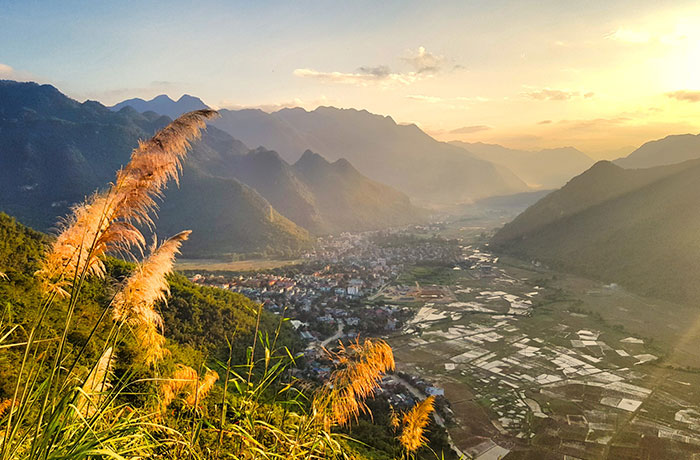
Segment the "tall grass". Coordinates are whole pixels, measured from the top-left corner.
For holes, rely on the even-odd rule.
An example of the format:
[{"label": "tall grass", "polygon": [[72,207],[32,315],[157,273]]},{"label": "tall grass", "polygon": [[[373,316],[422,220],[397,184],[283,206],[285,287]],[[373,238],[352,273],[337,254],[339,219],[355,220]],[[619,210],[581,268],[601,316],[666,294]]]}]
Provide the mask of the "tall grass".
[{"label": "tall grass", "polygon": [[[153,228],[152,214],[167,182],[177,178],[191,141],[198,137],[206,119],[216,116],[216,111],[200,110],[183,115],[133,150],[129,163],[117,173],[116,181],[104,192],[98,192],[73,209],[46,255],[36,275],[44,293],[36,319],[27,333],[10,407],[0,425],[4,429],[0,444],[0,459],[34,459],[106,457],[121,458],[125,453],[147,455],[159,446],[152,436],[152,422],[147,413],[132,410],[120,400],[134,382],[129,382],[129,370],[114,385],[110,382],[114,348],[123,342],[123,324],[129,324],[132,333],[140,340],[148,365],[154,365],[163,355],[162,321],[152,308],[154,302],[165,297],[167,289],[166,275],[171,271],[174,254],[188,233],[178,235],[153,252],[121,287],[95,324],[87,341],[77,353],[66,353],[67,338],[74,325],[74,318],[82,290],[88,277],[105,277],[104,257],[109,253],[136,254],[143,252],[146,239],[139,228]],[[100,358],[86,369],[78,364],[91,341],[96,341],[103,351]],[[47,315],[54,310],[65,312],[58,336],[47,345],[39,337],[54,333],[54,325],[47,322]],[[95,333],[110,311],[116,320],[107,337],[97,338]]]},{"label": "tall grass", "polygon": [[[190,233],[182,232],[147,251],[143,229],[153,230],[156,203],[169,180],[177,181],[187,150],[216,111],[200,110],[181,116],[133,151],[129,163],[117,173],[115,182],[74,208],[48,250],[35,275],[43,296],[31,323],[26,329],[4,313],[0,318],[0,348],[23,347],[11,398],[0,401],[0,460],[165,458],[302,459],[349,459],[348,438],[334,432],[334,427],[348,425],[367,409],[365,400],[373,395],[383,375],[395,368],[392,350],[383,340],[358,340],[327,354],[337,366],[326,386],[307,389],[289,373],[297,358],[286,348],[277,345],[284,318],[271,336],[259,330],[262,306],[258,307],[255,333],[244,364],[232,363],[234,333],[229,341],[229,360],[202,362],[198,370],[172,360],[163,331],[163,319],[155,306],[168,299],[168,277],[179,249]],[[120,284],[94,323],[84,343],[75,349],[67,338],[75,329],[84,287],[89,279],[106,277],[105,257],[117,254],[136,260],[135,268]],[[421,406],[416,415],[406,414],[404,433],[412,433],[411,450],[425,442],[422,431],[427,421],[428,406]],[[0,283],[8,279],[0,271]]]}]

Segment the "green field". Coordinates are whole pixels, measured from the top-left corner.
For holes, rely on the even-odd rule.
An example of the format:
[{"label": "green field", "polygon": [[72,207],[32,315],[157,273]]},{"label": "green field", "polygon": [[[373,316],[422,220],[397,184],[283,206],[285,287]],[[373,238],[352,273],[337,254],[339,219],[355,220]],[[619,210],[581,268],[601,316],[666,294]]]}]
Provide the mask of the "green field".
[{"label": "green field", "polygon": [[176,269],[182,271],[193,271],[197,270],[214,271],[231,271],[238,272],[267,270],[302,263],[299,259],[290,260],[272,259],[255,259],[231,261],[225,261],[213,259],[179,259],[175,265]]}]

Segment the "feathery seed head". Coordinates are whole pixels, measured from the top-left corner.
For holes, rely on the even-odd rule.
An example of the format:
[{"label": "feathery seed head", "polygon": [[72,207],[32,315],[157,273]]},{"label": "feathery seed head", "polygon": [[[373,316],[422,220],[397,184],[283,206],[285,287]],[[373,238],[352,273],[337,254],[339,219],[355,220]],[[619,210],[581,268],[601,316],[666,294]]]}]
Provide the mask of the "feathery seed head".
[{"label": "feathery seed head", "polygon": [[130,161],[117,175],[116,182],[105,192],[97,193],[73,209],[37,273],[47,294],[69,295],[66,288],[74,276],[79,276],[84,272],[90,275],[104,276],[104,267],[101,261],[102,256],[109,252],[127,252],[133,248],[142,249],[146,241],[136,225],[153,225],[149,214],[157,208],[155,198],[160,196],[169,179],[177,179],[183,160],[191,141],[197,138],[205,125],[205,120],[218,115],[214,110],[199,110],[183,115],[164,128],[148,141],[142,142],[132,153]]},{"label": "feathery seed head", "polygon": [[161,411],[164,411],[178,395],[182,394],[185,396],[184,400],[186,404],[193,407],[197,401],[201,401],[206,398],[216,382],[219,378],[218,372],[212,370],[208,370],[200,381],[197,371],[185,365],[178,364],[172,378],[161,385]]},{"label": "feathery seed head", "polygon": [[154,242],[151,254],[140,264],[127,280],[122,290],[117,293],[114,300],[113,319],[118,322],[126,321],[134,333],[145,356],[146,363],[150,366],[161,360],[168,351],[164,348],[165,340],[161,333],[163,326],[162,318],[155,308],[155,304],[159,301],[165,301],[169,292],[169,284],[166,277],[172,272],[175,257],[179,252],[180,246],[190,235],[191,231],[184,231],[167,240],[157,248]]},{"label": "feathery seed head", "polygon": [[418,403],[408,412],[404,415],[403,422],[403,428],[401,436],[398,437],[401,444],[407,451],[411,452],[415,451],[424,445],[427,440],[424,434],[425,428],[428,424],[430,416],[434,409],[434,395],[429,397]]},{"label": "feathery seed head", "polygon": [[338,352],[334,353],[329,352],[330,356],[337,361],[340,367],[332,374],[326,391],[320,397],[320,401],[325,401],[325,405],[329,406],[330,412],[334,421],[340,425],[348,425],[352,419],[357,419],[361,412],[368,412],[365,400],[373,395],[383,375],[388,371],[392,371],[395,367],[393,353],[390,346],[384,340],[377,340],[367,339],[361,344],[358,338],[347,347],[341,343]]},{"label": "feathery seed head", "polygon": [[[12,406],[12,399],[6,399],[1,401],[0,402],[0,418],[4,416],[9,411]],[[15,406],[19,405],[15,402]]]}]

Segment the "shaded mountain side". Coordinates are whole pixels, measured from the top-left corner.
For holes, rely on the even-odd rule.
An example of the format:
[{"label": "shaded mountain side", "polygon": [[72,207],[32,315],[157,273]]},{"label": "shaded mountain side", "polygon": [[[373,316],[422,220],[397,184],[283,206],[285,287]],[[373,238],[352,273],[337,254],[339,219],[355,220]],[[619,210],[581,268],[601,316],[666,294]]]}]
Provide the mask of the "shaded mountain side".
[{"label": "shaded mountain side", "polygon": [[[151,112],[141,114],[129,106],[116,113],[96,102],[79,103],[65,96],[51,86],[3,81],[0,85],[0,200],[0,209],[41,230],[47,230],[55,226],[61,216],[66,215],[70,207],[113,180],[117,169],[128,162],[131,151],[141,139],[147,138],[171,120]],[[229,252],[233,247],[245,252],[271,250],[278,253],[287,253],[290,247],[299,247],[308,243],[307,233],[287,220],[282,224],[256,217],[251,223],[242,221],[249,216],[272,215],[269,204],[253,191],[238,184],[225,187],[227,199],[237,207],[223,206],[220,198],[215,200],[216,206],[203,206],[198,210],[196,228]],[[196,144],[192,153],[204,158],[215,156],[217,149],[237,149],[242,145],[223,132],[215,132]],[[198,174],[195,179],[204,182],[200,187],[188,179],[188,190],[210,193],[222,185],[205,174]],[[208,245],[194,237],[194,245],[185,244],[184,251],[193,256],[195,247],[207,255],[217,253],[217,247]],[[191,223],[171,212],[166,215],[166,225],[181,229],[194,227]],[[209,203],[213,198],[209,195],[186,197],[176,194],[182,203]],[[242,209],[242,216],[226,215],[236,209]],[[227,233],[212,235],[217,228],[225,228]],[[238,241],[232,240],[248,233],[255,235]],[[289,241],[301,236],[297,245]],[[255,228],[256,224],[270,228]]]},{"label": "shaded mountain side", "polygon": [[[278,209],[286,216],[301,226],[319,234],[341,230],[351,230],[348,228],[340,227],[334,224],[331,216],[323,215],[317,204],[317,197],[297,175],[288,163],[281,159],[277,153],[263,148],[259,148],[235,161],[235,177],[256,189]],[[347,212],[351,213],[357,211],[353,209]]]},{"label": "shaded mountain side", "polygon": [[626,157],[615,160],[614,163],[624,168],[630,169],[637,168],[648,168],[656,166],[667,165],[678,163],[689,160],[700,158],[700,135],[685,134],[681,135],[671,135],[659,140],[651,141],[646,143]]},{"label": "shaded mountain side", "polygon": [[141,113],[150,111],[158,114],[167,116],[174,119],[185,113],[196,110],[210,108],[198,98],[185,94],[175,101],[165,94],[162,94],[150,100],[146,101],[140,98],[129,99],[121,102],[109,108],[114,111],[119,111],[125,107],[130,107]]},{"label": "shaded mountain side", "polygon": [[210,176],[192,167],[186,167],[178,187],[171,187],[166,191],[165,198],[160,208],[157,225],[159,234],[169,236],[185,229],[193,230],[191,237],[183,247],[183,256],[214,257],[234,253],[257,252],[279,256],[290,256],[310,246],[309,233],[281,215],[263,198],[254,190],[234,179]]},{"label": "shaded mountain side", "polygon": [[307,150],[293,166],[294,172],[313,194],[319,213],[333,229],[346,229],[350,231],[358,231],[405,225],[422,221],[426,216],[425,211],[412,206],[408,197],[404,194],[390,187],[371,180],[362,175],[344,158],[331,163],[320,155]]},{"label": "shaded mountain side", "polygon": [[[700,285],[696,282],[700,267],[700,243],[697,237],[700,225],[700,159],[669,167],[659,167],[646,170],[626,170],[606,162],[598,164],[560,190],[547,196],[508,224],[493,237],[492,245],[495,249],[524,258],[539,260],[551,266],[608,282],[615,282],[643,294],[687,302],[700,302]],[[585,192],[586,188],[592,193],[596,188],[602,189],[591,199]]]},{"label": "shaded mountain side", "polygon": [[674,165],[649,169],[633,170],[626,170],[608,161],[600,161],[587,171],[573,179],[562,188],[547,195],[501,230],[498,234],[504,238],[509,238],[514,235],[531,232],[561,218],[578,213],[588,208],[623,195],[639,188],[685,169],[688,165]]},{"label": "shaded mountain side", "polygon": [[392,118],[372,114],[364,110],[321,107],[309,112],[299,108],[282,110],[270,114],[257,110],[221,110],[222,117],[212,123],[252,147],[261,145],[278,152],[287,162],[294,163],[306,149],[321,153],[330,161],[346,159],[361,173],[374,180],[391,186],[403,192],[420,204],[464,202],[487,196],[515,193],[528,190],[527,185],[508,169],[474,157],[457,147],[437,141],[413,125],[397,125]]},{"label": "shaded mountain side", "polygon": [[496,144],[472,143],[455,141],[451,144],[462,148],[482,159],[507,167],[532,187],[547,189],[557,188],[562,186],[573,177],[583,172],[593,165],[594,161],[584,153],[572,147],[566,147],[533,151],[520,150],[507,148]]},{"label": "shaded mountain side", "polygon": [[209,131],[197,145],[191,157],[193,163],[210,175],[226,178],[234,178],[255,189],[280,213],[298,225],[316,234],[322,234],[345,231],[364,231],[419,222],[426,217],[426,213],[412,205],[407,196],[389,187],[366,178],[344,160],[334,167],[319,155],[307,153],[319,159],[318,167],[304,168],[300,159],[299,167],[290,165],[275,152],[261,147],[248,152],[243,144],[213,126]]}]

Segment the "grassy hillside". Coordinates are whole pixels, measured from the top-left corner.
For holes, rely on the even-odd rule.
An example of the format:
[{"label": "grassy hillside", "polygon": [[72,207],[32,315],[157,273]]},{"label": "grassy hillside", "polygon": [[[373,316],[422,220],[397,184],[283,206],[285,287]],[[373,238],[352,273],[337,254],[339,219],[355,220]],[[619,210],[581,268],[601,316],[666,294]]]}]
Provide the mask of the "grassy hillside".
[{"label": "grassy hillside", "polygon": [[555,267],[605,281],[618,283],[643,294],[687,302],[697,302],[700,298],[700,287],[696,281],[700,273],[700,245],[697,238],[700,222],[700,161],[692,161],[681,164],[642,170],[625,170],[608,162],[601,162],[559,190],[542,199],[498,232],[491,242],[495,248],[521,257],[536,259]]},{"label": "grassy hillside", "polygon": [[[184,356],[189,356],[186,362],[191,365],[198,364],[197,359],[225,359],[228,354],[226,338],[230,338],[233,331],[237,331],[234,345],[236,350],[235,356],[240,361],[245,360],[245,349],[252,339],[252,334],[255,329],[258,305],[242,295],[213,288],[201,287],[176,274],[170,278],[171,296],[158,307],[164,319],[165,335],[174,349],[182,349]],[[9,317],[28,330],[35,319],[41,295],[35,273],[51,238],[22,225],[6,214],[0,212],[0,271],[7,275],[8,281],[0,282],[0,303],[6,323]],[[85,288],[85,294],[79,306],[80,314],[75,328],[68,337],[70,350],[77,350],[86,340],[92,326],[110,300],[116,286],[135,266],[116,259],[109,259],[107,263],[108,275],[105,280],[92,279]],[[12,379],[22,348],[12,348],[0,354],[0,400],[10,397]],[[261,330],[271,334],[278,325],[278,320],[271,314],[264,312],[261,321]],[[286,325],[282,333],[282,344],[289,345],[293,349],[299,345],[298,339]],[[65,310],[59,308],[49,314],[50,320],[54,322],[56,331]],[[94,358],[100,351],[92,348],[86,359]],[[98,334],[107,335],[108,325],[99,329]]]}]

